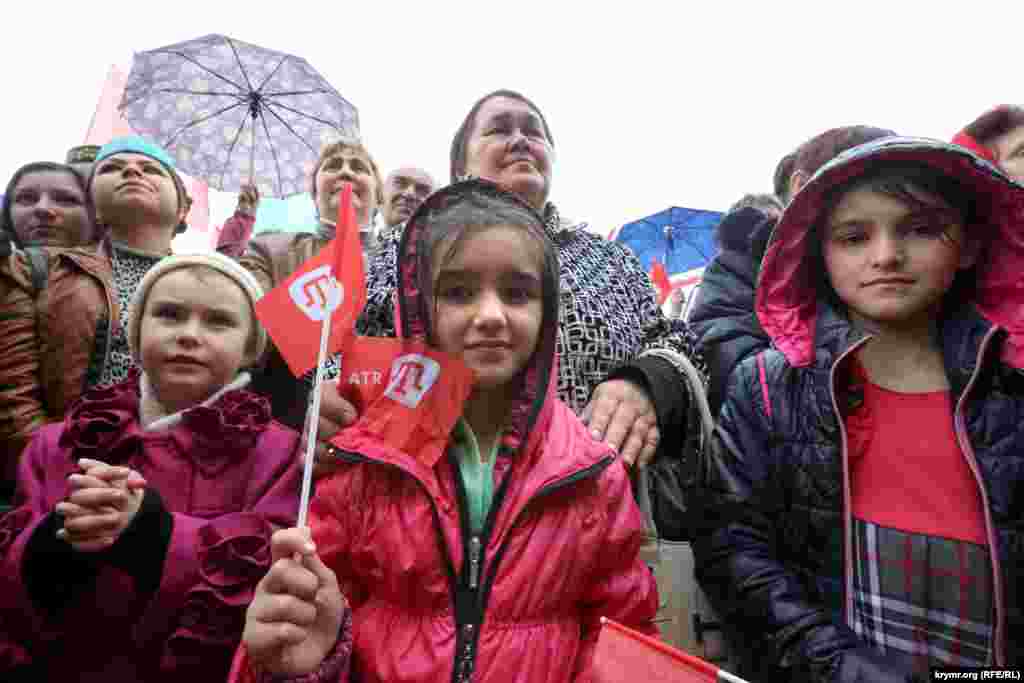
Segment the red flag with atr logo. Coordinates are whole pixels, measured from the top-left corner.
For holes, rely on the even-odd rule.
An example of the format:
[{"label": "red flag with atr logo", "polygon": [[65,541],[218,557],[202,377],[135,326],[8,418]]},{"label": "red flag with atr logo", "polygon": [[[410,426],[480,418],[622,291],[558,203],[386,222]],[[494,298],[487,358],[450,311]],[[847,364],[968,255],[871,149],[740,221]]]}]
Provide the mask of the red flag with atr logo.
[{"label": "red flag with atr logo", "polygon": [[591,682],[596,683],[620,683],[624,681],[643,681],[651,683],[748,683],[706,661],[673,648],[661,641],[628,628],[609,619],[602,618],[602,624],[594,654]]},{"label": "red flag with atr logo", "polygon": [[[433,467],[444,452],[451,432],[472,389],[475,374],[459,358],[428,347],[422,342],[404,339],[356,337],[347,348],[342,363],[343,367],[339,382],[339,392],[354,404],[360,417],[354,426],[403,452],[415,456],[428,467]],[[336,445],[345,448],[345,431],[334,439]]]},{"label": "red flag with atr logo", "polygon": [[672,286],[666,270],[663,264],[659,261],[655,260],[653,263],[650,275],[652,281],[658,291],[658,301],[659,305],[663,305],[672,291]]},{"label": "red flag with atr logo", "polygon": [[354,336],[355,324],[366,302],[366,289],[362,250],[351,197],[351,185],[346,184],[342,192],[335,238],[316,255],[302,264],[297,271],[272,290],[264,295],[256,305],[256,314],[291,371],[297,378],[316,366],[322,323],[331,310],[331,331],[327,349],[330,354],[343,350]]}]

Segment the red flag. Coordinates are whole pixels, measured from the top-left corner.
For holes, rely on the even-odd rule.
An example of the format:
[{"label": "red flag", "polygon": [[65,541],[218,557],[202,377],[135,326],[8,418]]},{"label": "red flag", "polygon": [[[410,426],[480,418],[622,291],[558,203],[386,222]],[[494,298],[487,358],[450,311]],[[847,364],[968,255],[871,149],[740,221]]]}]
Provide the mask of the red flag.
[{"label": "red flag", "polygon": [[664,304],[671,292],[672,286],[667,273],[663,265],[660,261],[654,260],[650,274],[651,279],[658,291],[659,297],[658,301],[659,305]]},{"label": "red flag", "polygon": [[[354,403],[361,417],[356,425],[402,452],[414,454],[428,467],[432,467],[443,454],[452,430],[472,389],[474,374],[459,358],[428,347],[422,342],[405,339],[355,337],[345,352],[339,392]],[[343,446],[344,432],[337,437],[339,446]]]},{"label": "red flag", "polygon": [[675,649],[661,641],[628,628],[609,619],[602,619],[602,626],[595,650],[592,670],[594,683],[619,683],[623,681],[643,681],[651,683],[748,683],[743,680],[701,659]]},{"label": "red flag", "polygon": [[322,322],[333,305],[328,353],[335,353],[345,348],[354,335],[354,326],[365,304],[366,292],[362,250],[351,202],[351,187],[346,184],[339,210],[339,219],[335,238],[282,283],[263,296],[256,306],[256,314],[291,370],[298,377],[316,366]]}]

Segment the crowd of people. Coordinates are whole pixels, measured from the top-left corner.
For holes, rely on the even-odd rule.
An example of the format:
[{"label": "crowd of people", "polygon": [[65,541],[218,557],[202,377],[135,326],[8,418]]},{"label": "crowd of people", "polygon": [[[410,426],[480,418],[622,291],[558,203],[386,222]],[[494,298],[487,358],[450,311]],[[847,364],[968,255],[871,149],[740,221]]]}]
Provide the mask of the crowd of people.
[{"label": "crowd of people", "polygon": [[[549,198],[555,169],[554,136],[541,108],[520,93],[499,89],[474,102],[452,138],[447,186],[413,165],[385,175],[360,139],[340,138],[323,147],[309,180],[320,223],[314,232],[253,232],[260,191],[245,185],[213,251],[172,254],[171,239],[186,226],[191,201],[168,150],[137,136],[72,151],[66,163],[30,162],[9,179],[0,218],[0,676],[3,680],[462,681],[590,681],[603,617],[657,637],[660,586],[640,550],[650,535],[693,545],[694,575],[683,579],[707,594],[722,620],[737,674],[751,681],[919,681],[935,666],[1023,666],[1024,656],[1024,435],[1019,428],[1024,402],[1024,108],[1006,105],[987,111],[947,143],[869,126],[839,127],[814,135],[778,163],[771,194],[742,194],[716,229],[719,248],[691,302],[676,296],[667,315],[636,255],[562,213]],[[360,425],[361,406],[339,381],[343,356],[325,362],[309,527],[296,528],[302,464],[301,439],[315,372],[296,378],[255,315],[255,304],[334,239],[341,191],[348,186],[366,266],[367,303],[355,327],[365,337],[402,336],[458,357],[474,372],[473,388],[440,459],[398,447]]]}]

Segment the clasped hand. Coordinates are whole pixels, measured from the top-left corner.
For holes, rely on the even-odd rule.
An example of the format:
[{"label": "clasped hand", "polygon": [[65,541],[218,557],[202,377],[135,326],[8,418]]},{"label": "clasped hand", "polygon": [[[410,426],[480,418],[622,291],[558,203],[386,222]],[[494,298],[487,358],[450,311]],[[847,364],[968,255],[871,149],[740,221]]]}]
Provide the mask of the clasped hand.
[{"label": "clasped hand", "polygon": [[97,460],[81,459],[77,461],[82,473],[71,474],[68,479],[69,492],[66,498],[55,506],[55,511],[64,518],[63,528],[57,531],[57,537],[67,542],[79,552],[95,552],[111,547],[131,523],[141,507],[146,481],[138,472],[128,467],[112,466]]}]

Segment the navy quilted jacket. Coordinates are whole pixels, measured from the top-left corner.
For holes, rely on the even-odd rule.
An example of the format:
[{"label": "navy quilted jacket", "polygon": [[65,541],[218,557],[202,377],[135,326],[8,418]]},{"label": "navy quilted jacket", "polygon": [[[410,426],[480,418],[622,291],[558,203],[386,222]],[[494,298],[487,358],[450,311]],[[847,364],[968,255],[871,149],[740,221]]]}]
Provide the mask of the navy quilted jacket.
[{"label": "navy quilted jacket", "polygon": [[[1023,329],[1016,319],[1023,302],[1018,284],[1024,255],[1024,193],[986,164],[937,144],[902,141],[881,142],[850,151],[819,171],[818,184],[804,189],[783,217],[766,254],[757,299],[758,316],[777,347],[744,360],[730,377],[714,444],[701,463],[699,512],[704,523],[695,545],[697,577],[723,616],[744,640],[744,675],[762,681],[911,681],[909,662],[897,655],[884,656],[863,645],[841,616],[850,598],[850,520],[843,413],[858,389],[849,382],[846,361],[865,337],[815,296],[790,296],[809,276],[791,264],[802,255],[792,239],[795,225],[808,225],[820,212],[823,190],[862,172],[868,162],[934,159],[996,205],[990,217],[1001,248],[990,250],[985,274],[978,279],[977,300],[951,303],[939,329],[946,370],[957,407],[952,418],[966,456],[980,476],[996,590],[995,653],[998,662],[1017,667],[1024,665],[1024,593],[1024,377],[1020,352]],[[836,545],[836,529],[842,529],[846,542]]]}]

